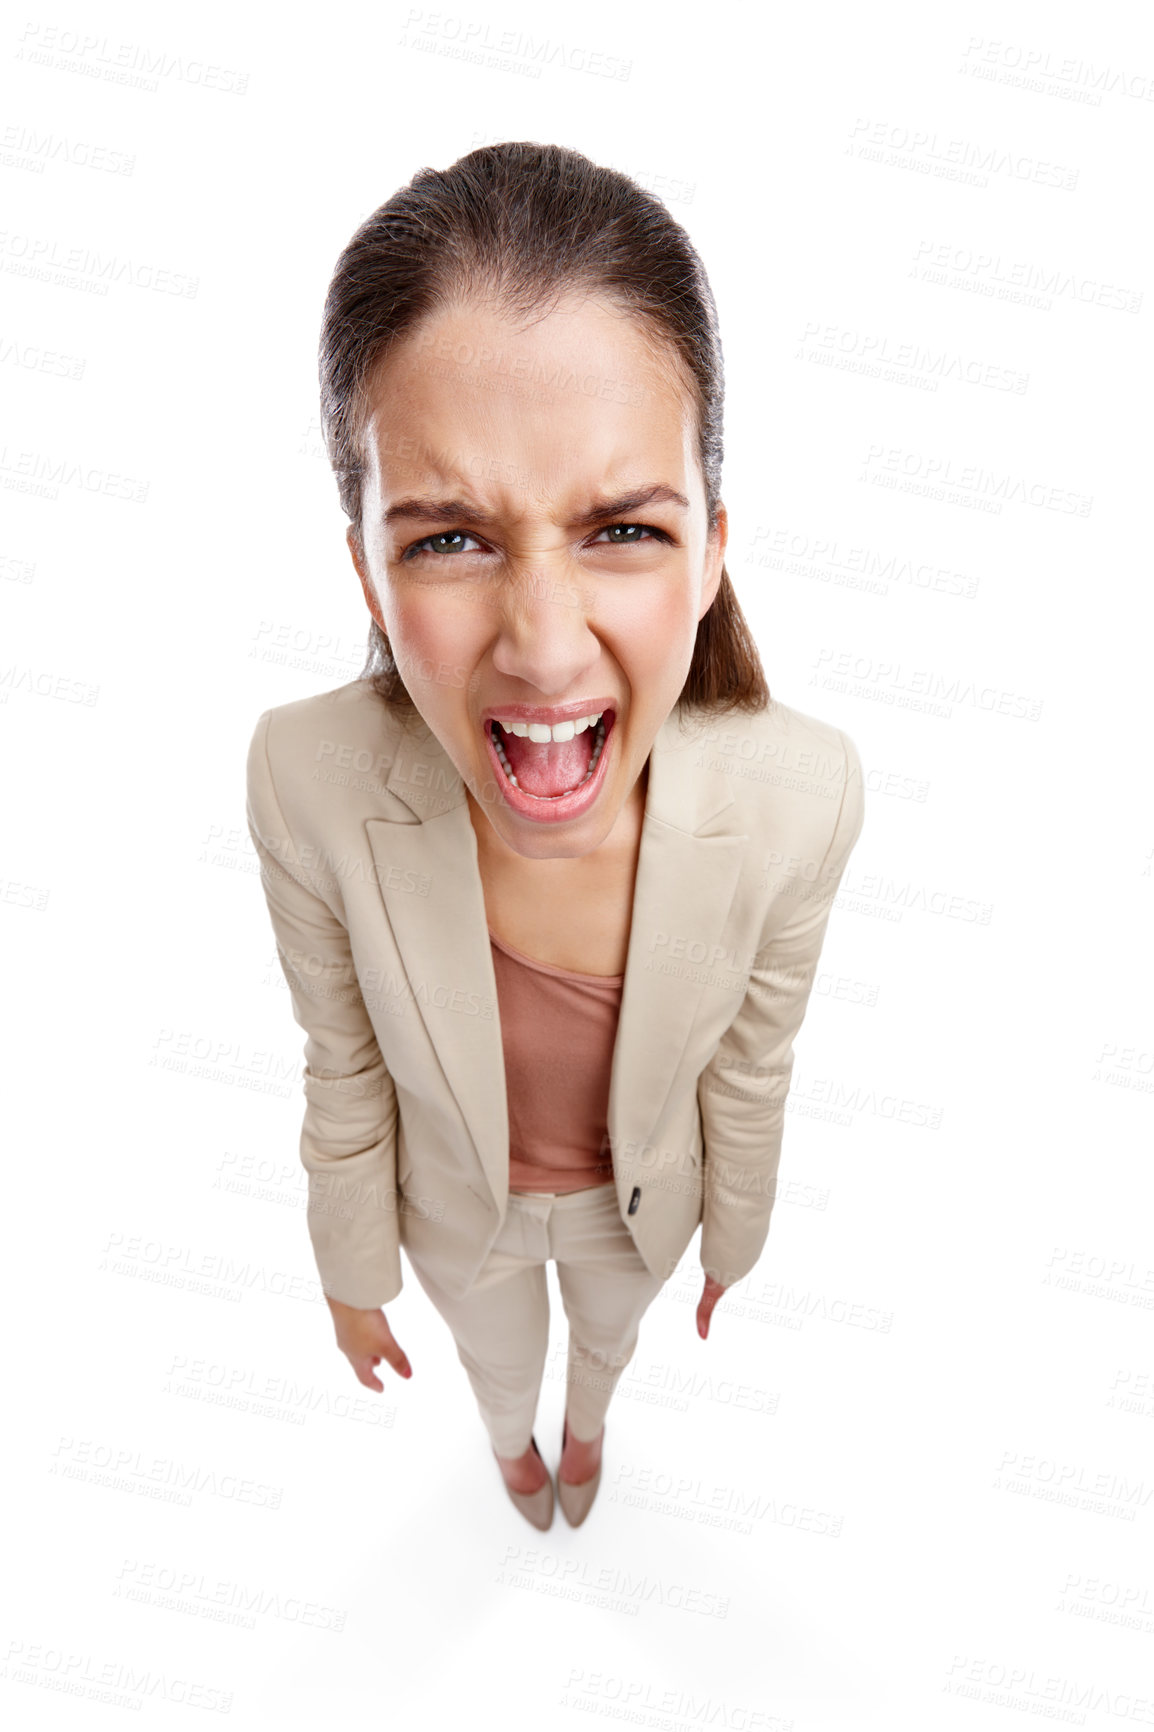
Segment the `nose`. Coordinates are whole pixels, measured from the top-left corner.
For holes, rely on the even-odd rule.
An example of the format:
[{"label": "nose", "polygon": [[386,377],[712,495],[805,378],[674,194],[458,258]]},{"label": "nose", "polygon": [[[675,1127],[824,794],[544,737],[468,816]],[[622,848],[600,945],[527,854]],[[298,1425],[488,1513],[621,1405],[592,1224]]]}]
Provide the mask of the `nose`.
[{"label": "nose", "polygon": [[497,633],[492,653],[495,670],[521,681],[546,696],[558,696],[571,691],[600,660],[601,645],[590,623],[590,602],[586,587],[574,572],[539,566],[506,576],[500,592]]}]

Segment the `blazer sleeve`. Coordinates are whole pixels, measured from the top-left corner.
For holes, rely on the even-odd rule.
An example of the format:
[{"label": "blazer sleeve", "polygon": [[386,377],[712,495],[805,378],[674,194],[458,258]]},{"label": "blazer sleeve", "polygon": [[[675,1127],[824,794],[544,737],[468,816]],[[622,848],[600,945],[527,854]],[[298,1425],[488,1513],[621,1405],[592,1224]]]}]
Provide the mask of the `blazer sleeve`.
[{"label": "blazer sleeve", "polygon": [[[803,882],[795,894],[773,898],[743,1004],[698,1083],[704,1153],[701,1263],[706,1273],[727,1287],[750,1273],[764,1248],[776,1191],[786,1103],[793,1069],[793,1044],[804,1019],[834,899],[864,819],[864,785],[859,755],[852,741],[841,732],[845,755],[841,801],[829,846],[811,882]],[[780,912],[783,900],[789,910],[783,923]]]},{"label": "blazer sleeve", "polygon": [[314,884],[289,831],[277,797],[268,750],[269,711],[258,719],[248,754],[246,815],[282,968],[290,991],[293,1015],[305,1034],[303,1087],[306,1102],[300,1139],[300,1158],[309,1175],[307,1223],[322,1287],[332,1298],[361,1309],[380,1308],[402,1291],[396,1189],[397,1100],[358,983],[346,926]]}]

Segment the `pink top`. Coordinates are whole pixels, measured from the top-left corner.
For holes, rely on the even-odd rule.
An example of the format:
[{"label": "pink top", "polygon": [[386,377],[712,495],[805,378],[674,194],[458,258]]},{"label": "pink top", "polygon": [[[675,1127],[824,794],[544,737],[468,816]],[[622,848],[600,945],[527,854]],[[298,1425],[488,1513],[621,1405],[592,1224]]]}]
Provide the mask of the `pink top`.
[{"label": "pink top", "polygon": [[490,934],[504,1049],[510,1141],[509,1189],[566,1193],[613,1181],[613,1166],[607,1126],[610,1075],[624,975],[598,976],[560,969],[531,959]]}]

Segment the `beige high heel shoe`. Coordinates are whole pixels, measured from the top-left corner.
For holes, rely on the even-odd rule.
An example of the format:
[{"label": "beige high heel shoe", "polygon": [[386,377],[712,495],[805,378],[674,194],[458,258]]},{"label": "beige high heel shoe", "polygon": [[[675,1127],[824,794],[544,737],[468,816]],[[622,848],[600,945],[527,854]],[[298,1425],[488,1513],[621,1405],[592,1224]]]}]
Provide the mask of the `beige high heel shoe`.
[{"label": "beige high heel shoe", "polygon": [[[552,1477],[548,1476],[544,1485],[532,1493],[518,1493],[509,1487],[502,1473],[502,1479],[511,1500],[526,1519],[538,1530],[547,1531],[551,1526],[554,1515],[554,1490]],[[534,1435],[531,1439],[531,1444],[539,1459],[543,1461]],[[497,1459],[495,1447],[492,1452]]]},{"label": "beige high heel shoe", "polygon": [[[557,1480],[557,1491],[563,1513],[571,1527],[577,1527],[584,1521],[593,1503],[600,1483],[602,1464],[600,1460],[595,1474],[587,1481],[575,1485],[562,1480],[558,1467]],[[567,1440],[567,1415],[563,1427],[562,1454]]]}]

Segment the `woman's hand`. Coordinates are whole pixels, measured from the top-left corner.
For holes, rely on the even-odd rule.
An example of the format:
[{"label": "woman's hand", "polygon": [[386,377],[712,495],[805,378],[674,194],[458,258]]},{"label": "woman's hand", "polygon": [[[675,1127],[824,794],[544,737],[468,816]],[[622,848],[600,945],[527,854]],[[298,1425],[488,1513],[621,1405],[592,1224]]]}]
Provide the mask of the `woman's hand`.
[{"label": "woman's hand", "polygon": [[698,1332],[702,1339],[707,1339],[710,1321],[714,1308],[722,1294],[728,1289],[710,1276],[706,1274],[702,1297],[697,1307],[696,1320]]},{"label": "woman's hand", "polygon": [[412,1374],[411,1365],[392,1334],[382,1309],[357,1309],[325,1295],[334,1321],[338,1346],[348,1359],[359,1381],[367,1387],[383,1393],[384,1386],[373,1369],[383,1357],[401,1377],[409,1378]]}]

